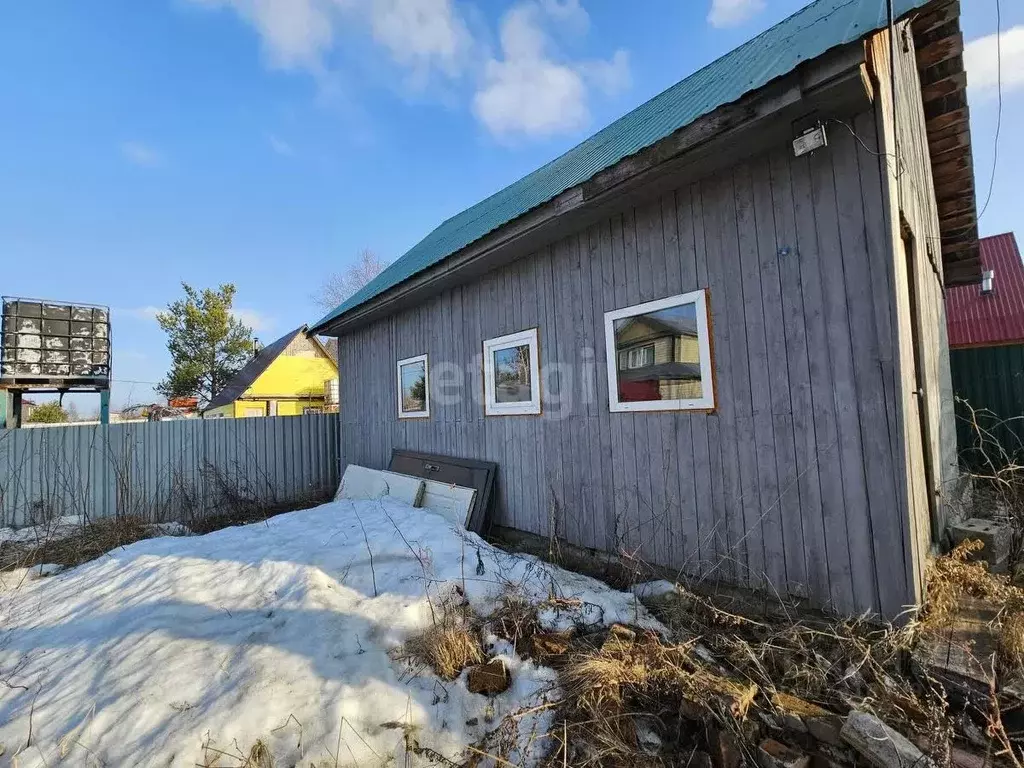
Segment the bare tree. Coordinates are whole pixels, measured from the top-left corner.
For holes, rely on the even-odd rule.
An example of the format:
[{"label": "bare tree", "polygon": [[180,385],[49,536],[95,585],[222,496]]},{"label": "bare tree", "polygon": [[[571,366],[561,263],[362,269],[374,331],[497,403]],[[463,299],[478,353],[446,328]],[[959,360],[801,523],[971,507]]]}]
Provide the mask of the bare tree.
[{"label": "bare tree", "polygon": [[326,312],[332,310],[376,277],[387,265],[371,249],[363,249],[355,262],[344,271],[331,274],[324,281],[318,290],[311,297],[312,301]]}]

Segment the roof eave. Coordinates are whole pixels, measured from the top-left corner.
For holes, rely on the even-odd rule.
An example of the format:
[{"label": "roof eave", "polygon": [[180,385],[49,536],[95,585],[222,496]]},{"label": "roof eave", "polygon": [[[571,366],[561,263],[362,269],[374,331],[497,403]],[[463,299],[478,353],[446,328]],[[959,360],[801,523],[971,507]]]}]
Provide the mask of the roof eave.
[{"label": "roof eave", "polygon": [[424,288],[432,285],[432,293],[470,279],[494,267],[531,253],[560,236],[590,225],[623,205],[626,200],[649,198],[677,186],[682,178],[694,178],[745,157],[752,157],[783,140],[793,138],[794,121],[816,109],[833,109],[838,104],[871,103],[863,73],[864,45],[859,41],[839,46],[732,103],[721,106],[639,152],[625,158],[467,246],[434,265],[341,314],[323,319],[310,332],[336,337],[424,297]]},{"label": "roof eave", "polygon": [[939,221],[944,280],[947,286],[977,283],[981,277],[978,222],[966,74],[963,61],[964,42],[960,26],[960,0],[935,0],[911,19],[917,61]]}]

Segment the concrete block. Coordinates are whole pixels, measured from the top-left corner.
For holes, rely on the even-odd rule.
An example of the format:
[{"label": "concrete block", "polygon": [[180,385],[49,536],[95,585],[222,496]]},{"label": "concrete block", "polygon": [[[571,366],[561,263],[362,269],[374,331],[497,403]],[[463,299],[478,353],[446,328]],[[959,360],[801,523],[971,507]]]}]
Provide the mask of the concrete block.
[{"label": "concrete block", "polygon": [[955,546],[966,540],[980,540],[984,545],[983,549],[973,555],[974,559],[987,561],[990,569],[993,573],[1003,573],[1008,569],[1012,538],[1012,527],[1007,523],[980,518],[972,518],[950,527],[950,534]]},{"label": "concrete block", "polygon": [[842,739],[857,751],[864,760],[876,768],[905,768],[910,765],[919,768],[936,768],[935,763],[921,752],[917,747],[906,738],[870,714],[857,711],[852,711],[842,729]]}]

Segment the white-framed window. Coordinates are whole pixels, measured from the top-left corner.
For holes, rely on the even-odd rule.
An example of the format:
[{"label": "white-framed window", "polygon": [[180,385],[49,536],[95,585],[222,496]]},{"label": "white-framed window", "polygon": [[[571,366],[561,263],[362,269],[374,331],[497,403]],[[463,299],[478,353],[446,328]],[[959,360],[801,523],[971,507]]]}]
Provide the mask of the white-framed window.
[{"label": "white-framed window", "polygon": [[429,382],[428,355],[425,354],[397,361],[398,407],[398,418],[429,418]]},{"label": "white-framed window", "polygon": [[538,328],[483,341],[484,364],[485,415],[528,415],[541,413]]},{"label": "white-framed window", "polygon": [[244,410],[244,417],[248,418],[255,417],[263,417],[265,414],[264,409],[261,407],[257,408],[253,407],[246,407]]},{"label": "white-framed window", "polygon": [[705,289],[604,313],[610,410],[614,412],[680,410],[709,410],[715,407],[707,296]]}]

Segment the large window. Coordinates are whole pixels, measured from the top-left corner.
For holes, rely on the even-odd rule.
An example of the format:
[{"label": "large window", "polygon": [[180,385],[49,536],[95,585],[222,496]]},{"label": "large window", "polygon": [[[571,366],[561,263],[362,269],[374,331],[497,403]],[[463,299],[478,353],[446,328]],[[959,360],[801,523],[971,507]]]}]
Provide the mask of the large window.
[{"label": "large window", "polygon": [[485,341],[484,348],[485,415],[506,415],[539,414],[541,410],[537,328]]},{"label": "large window", "polygon": [[398,388],[398,418],[429,418],[428,358],[426,354],[398,361],[397,366]]},{"label": "large window", "polygon": [[610,411],[639,411],[705,409],[714,409],[714,396],[706,292],[701,290],[605,313],[605,330],[607,351]]}]

